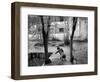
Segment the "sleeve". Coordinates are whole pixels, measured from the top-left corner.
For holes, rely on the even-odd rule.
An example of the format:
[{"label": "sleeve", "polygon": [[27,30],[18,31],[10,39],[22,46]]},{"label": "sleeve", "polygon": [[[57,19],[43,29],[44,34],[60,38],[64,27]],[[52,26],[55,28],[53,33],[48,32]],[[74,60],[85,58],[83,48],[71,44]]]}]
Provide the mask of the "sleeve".
[{"label": "sleeve", "polygon": [[56,51],[58,52],[55,52],[56,55],[59,51]]}]

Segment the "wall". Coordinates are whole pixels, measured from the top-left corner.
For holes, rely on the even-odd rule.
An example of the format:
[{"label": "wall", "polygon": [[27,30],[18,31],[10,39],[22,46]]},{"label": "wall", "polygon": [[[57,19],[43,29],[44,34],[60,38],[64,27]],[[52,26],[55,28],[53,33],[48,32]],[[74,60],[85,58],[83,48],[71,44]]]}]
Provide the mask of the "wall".
[{"label": "wall", "polygon": [[[0,12],[1,10],[0,15],[0,82],[17,82],[14,80],[10,79],[10,73],[11,67],[10,69],[11,63],[10,59],[11,61],[11,2],[16,1],[14,0],[1,0],[0,3]],[[99,15],[98,18],[98,22],[100,22],[100,0],[15,0],[18,1],[26,1],[35,2],[42,3],[46,3],[50,2],[48,3],[61,4],[77,5],[83,5],[94,6],[98,6],[99,11],[98,14]],[[40,81],[43,82],[50,82],[54,81],[65,82],[87,82],[85,81],[89,82],[93,81],[94,82],[100,82],[100,72],[99,70],[99,75],[95,76],[96,75],[92,76],[87,76],[71,77],[58,78],[46,79],[30,80],[29,79],[28,82],[40,82]],[[99,61],[97,62],[100,62],[100,51],[98,53],[99,55],[98,57]],[[98,35],[100,35],[100,28],[99,28],[98,29]],[[98,49],[100,48],[100,44],[98,43]],[[28,80],[24,80],[21,82],[27,82],[27,81]],[[98,42],[100,41],[100,38],[98,38]],[[100,63],[98,67],[99,67],[100,70]],[[98,26],[98,27],[100,27],[100,25]],[[18,81],[20,82],[22,81]]]}]

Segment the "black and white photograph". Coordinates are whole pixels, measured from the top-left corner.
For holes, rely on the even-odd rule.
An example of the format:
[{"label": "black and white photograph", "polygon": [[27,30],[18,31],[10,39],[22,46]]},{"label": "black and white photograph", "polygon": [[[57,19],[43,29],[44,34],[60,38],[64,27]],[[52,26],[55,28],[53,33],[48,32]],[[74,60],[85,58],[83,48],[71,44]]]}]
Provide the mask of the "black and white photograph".
[{"label": "black and white photograph", "polygon": [[12,3],[12,28],[11,26],[12,32],[12,44],[11,65],[12,71],[11,69],[12,78],[15,79],[33,79],[44,78],[65,77],[74,76],[93,75],[97,75],[97,57],[98,59],[97,52],[97,30],[98,32],[97,25],[97,7],[91,6],[85,6],[56,4],[51,4],[35,3],[19,2],[16,2]]},{"label": "black and white photograph", "polygon": [[28,18],[28,28],[27,26],[28,34],[28,65],[29,67],[34,66],[46,66],[67,65],[88,64],[88,17],[81,17],[63,16],[55,16],[37,15],[29,14],[27,18]]}]

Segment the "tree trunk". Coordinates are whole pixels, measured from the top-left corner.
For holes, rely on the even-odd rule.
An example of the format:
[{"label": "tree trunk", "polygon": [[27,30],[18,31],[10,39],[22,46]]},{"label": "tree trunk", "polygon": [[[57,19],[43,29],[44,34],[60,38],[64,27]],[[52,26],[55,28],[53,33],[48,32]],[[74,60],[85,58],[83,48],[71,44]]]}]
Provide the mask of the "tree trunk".
[{"label": "tree trunk", "polygon": [[[65,26],[64,39],[64,41],[65,45],[69,45],[70,41],[69,43],[69,24],[68,26],[69,22],[68,18],[64,20]],[[67,20],[67,24],[66,22]]]},{"label": "tree trunk", "polygon": [[74,33],[76,29],[77,19],[77,17],[73,17],[73,23],[72,32],[70,40],[70,61],[73,65],[74,64],[74,60],[73,51],[73,41]]},{"label": "tree trunk", "polygon": [[[43,40],[44,45],[45,57],[45,63],[46,65],[49,59],[48,48],[48,38],[50,25],[50,21],[49,23],[50,18],[48,19],[44,19],[47,20],[47,27],[45,27],[44,22],[43,16],[41,16],[41,20],[42,28]],[[47,28],[47,30],[44,29]]]},{"label": "tree trunk", "polygon": [[50,17],[48,17],[47,22],[47,30],[45,38],[45,53],[46,55],[45,64],[51,63],[50,58],[49,60],[48,48],[48,41],[49,37],[50,25]]}]

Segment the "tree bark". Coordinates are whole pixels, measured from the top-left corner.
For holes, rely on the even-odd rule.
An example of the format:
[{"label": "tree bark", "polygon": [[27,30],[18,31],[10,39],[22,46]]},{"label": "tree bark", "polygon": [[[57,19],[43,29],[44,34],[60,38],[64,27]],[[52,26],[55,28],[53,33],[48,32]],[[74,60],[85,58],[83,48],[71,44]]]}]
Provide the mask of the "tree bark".
[{"label": "tree bark", "polygon": [[[45,27],[44,22],[43,16],[40,16],[41,20],[42,28],[43,40],[44,45],[45,57],[45,63],[46,65],[46,61],[49,60],[48,49],[48,38],[49,34],[50,22],[49,23],[50,19],[50,16],[48,19],[44,19],[47,20],[47,27]],[[47,30],[44,29],[47,28]]]},{"label": "tree bark", "polygon": [[73,41],[74,33],[76,29],[77,19],[77,17],[73,17],[73,23],[72,32],[70,40],[70,61],[73,65],[74,64],[74,60],[73,51]]}]

